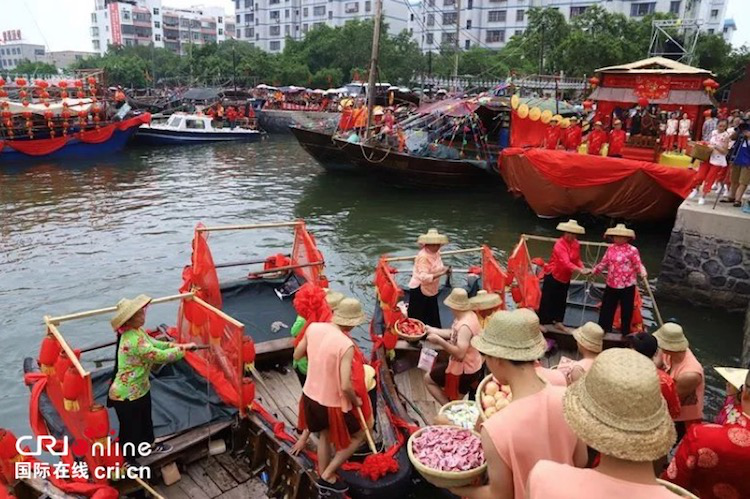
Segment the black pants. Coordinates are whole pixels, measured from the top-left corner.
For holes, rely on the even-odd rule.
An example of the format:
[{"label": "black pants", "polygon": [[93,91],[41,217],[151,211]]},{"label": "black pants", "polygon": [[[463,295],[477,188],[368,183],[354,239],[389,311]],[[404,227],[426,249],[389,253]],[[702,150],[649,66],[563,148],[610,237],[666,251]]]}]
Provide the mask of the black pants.
[{"label": "black pants", "polygon": [[618,304],[621,306],[621,324],[620,331],[623,336],[629,334],[633,315],[635,295],[635,285],[620,289],[617,289],[606,286],[603,296],[599,319],[599,324],[605,332],[612,332],[612,328],[615,314]]},{"label": "black pants", "polygon": [[538,315],[539,316],[540,324],[545,325],[552,324],[556,322],[562,323],[565,315],[567,304],[567,299],[570,283],[564,283],[557,280],[550,274],[545,276],[543,283],[542,294]]},{"label": "black pants", "polygon": [[440,318],[438,304],[438,295],[432,296],[425,296],[419,287],[415,288],[410,288],[409,293],[408,317],[420,320],[426,324],[437,328],[441,328]]},{"label": "black pants", "polygon": [[[109,405],[115,409],[119,422],[119,442],[121,446],[126,443],[133,443],[137,449],[140,443],[145,442],[151,445],[155,440],[152,417],[152,405],[150,391],[143,396],[134,400],[117,401],[109,399]],[[138,456],[133,456],[127,455],[125,457],[127,461],[133,463]]]}]

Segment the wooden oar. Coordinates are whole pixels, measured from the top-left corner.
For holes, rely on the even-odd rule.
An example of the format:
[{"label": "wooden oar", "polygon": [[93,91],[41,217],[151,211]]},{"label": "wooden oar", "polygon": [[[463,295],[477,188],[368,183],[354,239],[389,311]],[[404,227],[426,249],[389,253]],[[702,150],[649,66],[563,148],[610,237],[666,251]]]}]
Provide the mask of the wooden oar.
[{"label": "wooden oar", "polygon": [[358,414],[360,421],[365,432],[368,444],[373,454],[378,454],[377,449],[375,443],[361,409],[360,407],[357,407],[356,410]]},{"label": "wooden oar", "polygon": [[642,277],[648,294],[653,304],[654,310],[658,323],[660,327],[664,325],[659,309],[648,280],[646,277]]}]

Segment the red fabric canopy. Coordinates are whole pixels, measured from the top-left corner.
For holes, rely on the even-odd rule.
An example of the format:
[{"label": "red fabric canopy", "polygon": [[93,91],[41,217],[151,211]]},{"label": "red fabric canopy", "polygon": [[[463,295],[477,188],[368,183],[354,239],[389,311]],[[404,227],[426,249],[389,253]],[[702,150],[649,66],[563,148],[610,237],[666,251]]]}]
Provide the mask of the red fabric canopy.
[{"label": "red fabric canopy", "polygon": [[514,109],[511,119],[511,130],[510,143],[512,147],[540,147],[543,143],[548,125],[544,124],[541,120],[534,121],[528,118],[521,118]]}]

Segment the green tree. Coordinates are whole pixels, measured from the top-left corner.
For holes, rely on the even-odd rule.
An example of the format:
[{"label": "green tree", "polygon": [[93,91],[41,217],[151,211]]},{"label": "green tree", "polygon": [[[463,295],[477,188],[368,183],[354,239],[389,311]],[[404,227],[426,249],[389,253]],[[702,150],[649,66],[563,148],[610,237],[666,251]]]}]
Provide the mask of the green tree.
[{"label": "green tree", "polygon": [[42,62],[33,62],[28,59],[22,59],[16,66],[14,72],[34,76],[46,76],[57,75],[58,71],[56,65]]}]

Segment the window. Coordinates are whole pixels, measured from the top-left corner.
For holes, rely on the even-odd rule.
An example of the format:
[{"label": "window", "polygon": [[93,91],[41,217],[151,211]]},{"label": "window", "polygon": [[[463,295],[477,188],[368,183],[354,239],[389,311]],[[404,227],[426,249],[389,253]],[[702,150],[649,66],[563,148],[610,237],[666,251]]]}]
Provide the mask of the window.
[{"label": "window", "polygon": [[473,0],[468,0],[467,5],[467,10],[472,10],[473,8]]},{"label": "window", "polygon": [[246,27],[248,28],[245,28],[245,36],[246,38],[250,38],[254,37],[255,33],[255,32],[254,28],[250,27]]},{"label": "window", "polygon": [[426,38],[426,42],[428,45],[432,45],[434,42],[434,38],[433,33],[427,33]]},{"label": "window", "polygon": [[127,38],[126,40],[125,38],[125,45],[128,46],[133,46],[134,44],[134,40],[132,39]]},{"label": "window", "polygon": [[642,17],[655,12],[656,2],[650,2],[646,3],[635,3],[631,4],[631,17]]},{"label": "window", "polygon": [[670,4],[670,8],[669,12],[673,14],[679,14],[681,5],[681,1],[671,1]]},{"label": "window", "polygon": [[331,20],[333,19],[333,11],[328,11],[328,19]]},{"label": "window", "polygon": [[241,0],[235,0],[235,10],[239,10],[241,7]]},{"label": "window", "polygon": [[156,42],[160,42],[161,40],[161,35],[159,34],[155,34],[155,40]]},{"label": "window", "polygon": [[303,24],[303,25],[302,29],[303,33],[307,33],[309,28],[308,24]]},{"label": "window", "polygon": [[154,21],[154,28],[161,28],[161,24],[160,21]]},{"label": "window", "polygon": [[313,10],[313,15],[316,16],[322,16],[326,14],[326,6],[315,6]]},{"label": "window", "polygon": [[469,39],[465,40],[465,49],[468,50],[470,49],[471,45],[471,43]]},{"label": "window", "polygon": [[570,9],[570,17],[573,18],[581,15],[586,11],[587,7],[588,6],[571,6]]},{"label": "window", "polygon": [[414,13],[411,13],[410,16],[410,21],[414,23],[415,17]]},{"label": "window", "polygon": [[714,34],[715,32],[715,30],[713,29],[708,29],[708,34]]},{"label": "window", "polygon": [[514,35],[515,36],[519,36],[523,35],[524,30],[515,30]]},{"label": "window", "polygon": [[91,28],[91,33],[92,37],[98,37],[99,35],[99,28],[95,26]]},{"label": "window", "polygon": [[93,47],[95,50],[99,50],[100,48],[100,44],[99,40],[94,40],[93,43]]},{"label": "window", "polygon": [[222,28],[218,28],[218,32],[217,33],[218,35],[222,35],[224,34],[224,30]]},{"label": "window", "polygon": [[236,31],[236,38],[238,38],[238,39],[242,37],[242,31],[239,27]]},{"label": "window", "polygon": [[281,47],[281,42],[277,40],[278,41],[271,41],[270,44],[270,50],[273,51],[279,51]]},{"label": "window", "polygon": [[280,26],[278,25],[272,25],[274,26],[270,26],[269,32],[270,36],[279,36],[280,34]]},{"label": "window", "polygon": [[160,9],[155,7],[154,9],[153,7],[153,14],[155,15],[159,15],[160,13]]},{"label": "window", "polygon": [[304,7],[303,10],[303,17],[308,17],[309,11],[308,7]]},{"label": "window", "polygon": [[290,11],[289,9],[285,9],[285,18],[288,19],[290,18]]},{"label": "window", "polygon": [[269,0],[269,4],[272,5],[279,4],[280,2],[280,0]]},{"label": "window", "polygon": [[370,12],[372,7],[371,6],[371,0],[366,0],[365,3],[365,12]]},{"label": "window", "polygon": [[245,0],[244,5],[245,9],[252,9],[252,0]]},{"label": "window", "polygon": [[505,42],[505,30],[488,30],[486,36],[486,42],[491,43]]},{"label": "window", "polygon": [[455,33],[449,33],[443,32],[441,35],[441,42],[444,44],[451,44],[451,45],[455,44]]},{"label": "window", "polygon": [[280,11],[270,11],[269,16],[271,20],[276,20],[277,22],[280,18]]},{"label": "window", "polygon": [[217,22],[220,24],[224,23],[223,22],[223,17],[219,16],[217,18]]},{"label": "window", "polygon": [[326,24],[323,22],[316,22],[314,23],[313,24],[313,29],[315,29],[323,26]]},{"label": "window", "polygon": [[717,9],[712,9],[710,15],[711,18],[717,18],[719,14],[719,10]]},{"label": "window", "polygon": [[202,120],[200,120],[186,119],[185,126],[186,129],[205,129],[205,122]]},{"label": "window", "polygon": [[470,19],[469,18],[466,22],[466,28],[467,30],[472,28],[472,20]]},{"label": "window", "polygon": [[442,18],[442,24],[445,25],[455,25],[457,21],[457,13],[455,12],[444,12]]},{"label": "window", "polygon": [[349,3],[345,3],[345,13],[354,13],[359,12],[359,2],[347,2]]},{"label": "window", "polygon": [[490,0],[491,3],[506,3],[507,0]]},{"label": "window", "polygon": [[96,23],[97,22],[97,18],[96,13],[92,13],[91,16],[91,21],[92,23]]},{"label": "window", "polygon": [[254,14],[248,13],[247,12],[244,16],[245,24],[250,24],[254,19]]},{"label": "window", "polygon": [[288,25],[285,25],[285,35],[288,36],[290,35],[290,25],[286,24]]},{"label": "window", "polygon": [[427,15],[427,19],[426,24],[428,26],[434,26],[435,23],[434,18],[434,14],[431,13]]},{"label": "window", "polygon": [[495,11],[489,11],[488,21],[491,22],[505,22],[506,20],[507,15],[507,11],[503,10],[497,10]]},{"label": "window", "polygon": [[237,14],[236,17],[236,23],[239,24],[241,23],[241,15]]},{"label": "window", "polygon": [[516,21],[519,22],[523,22],[525,18],[525,11],[522,9],[518,9],[516,12]]},{"label": "window", "polygon": [[122,15],[123,20],[129,20],[131,19],[130,12],[131,11],[123,10]]},{"label": "window", "polygon": [[456,4],[456,0],[443,0],[443,5],[446,6],[455,6]]}]

